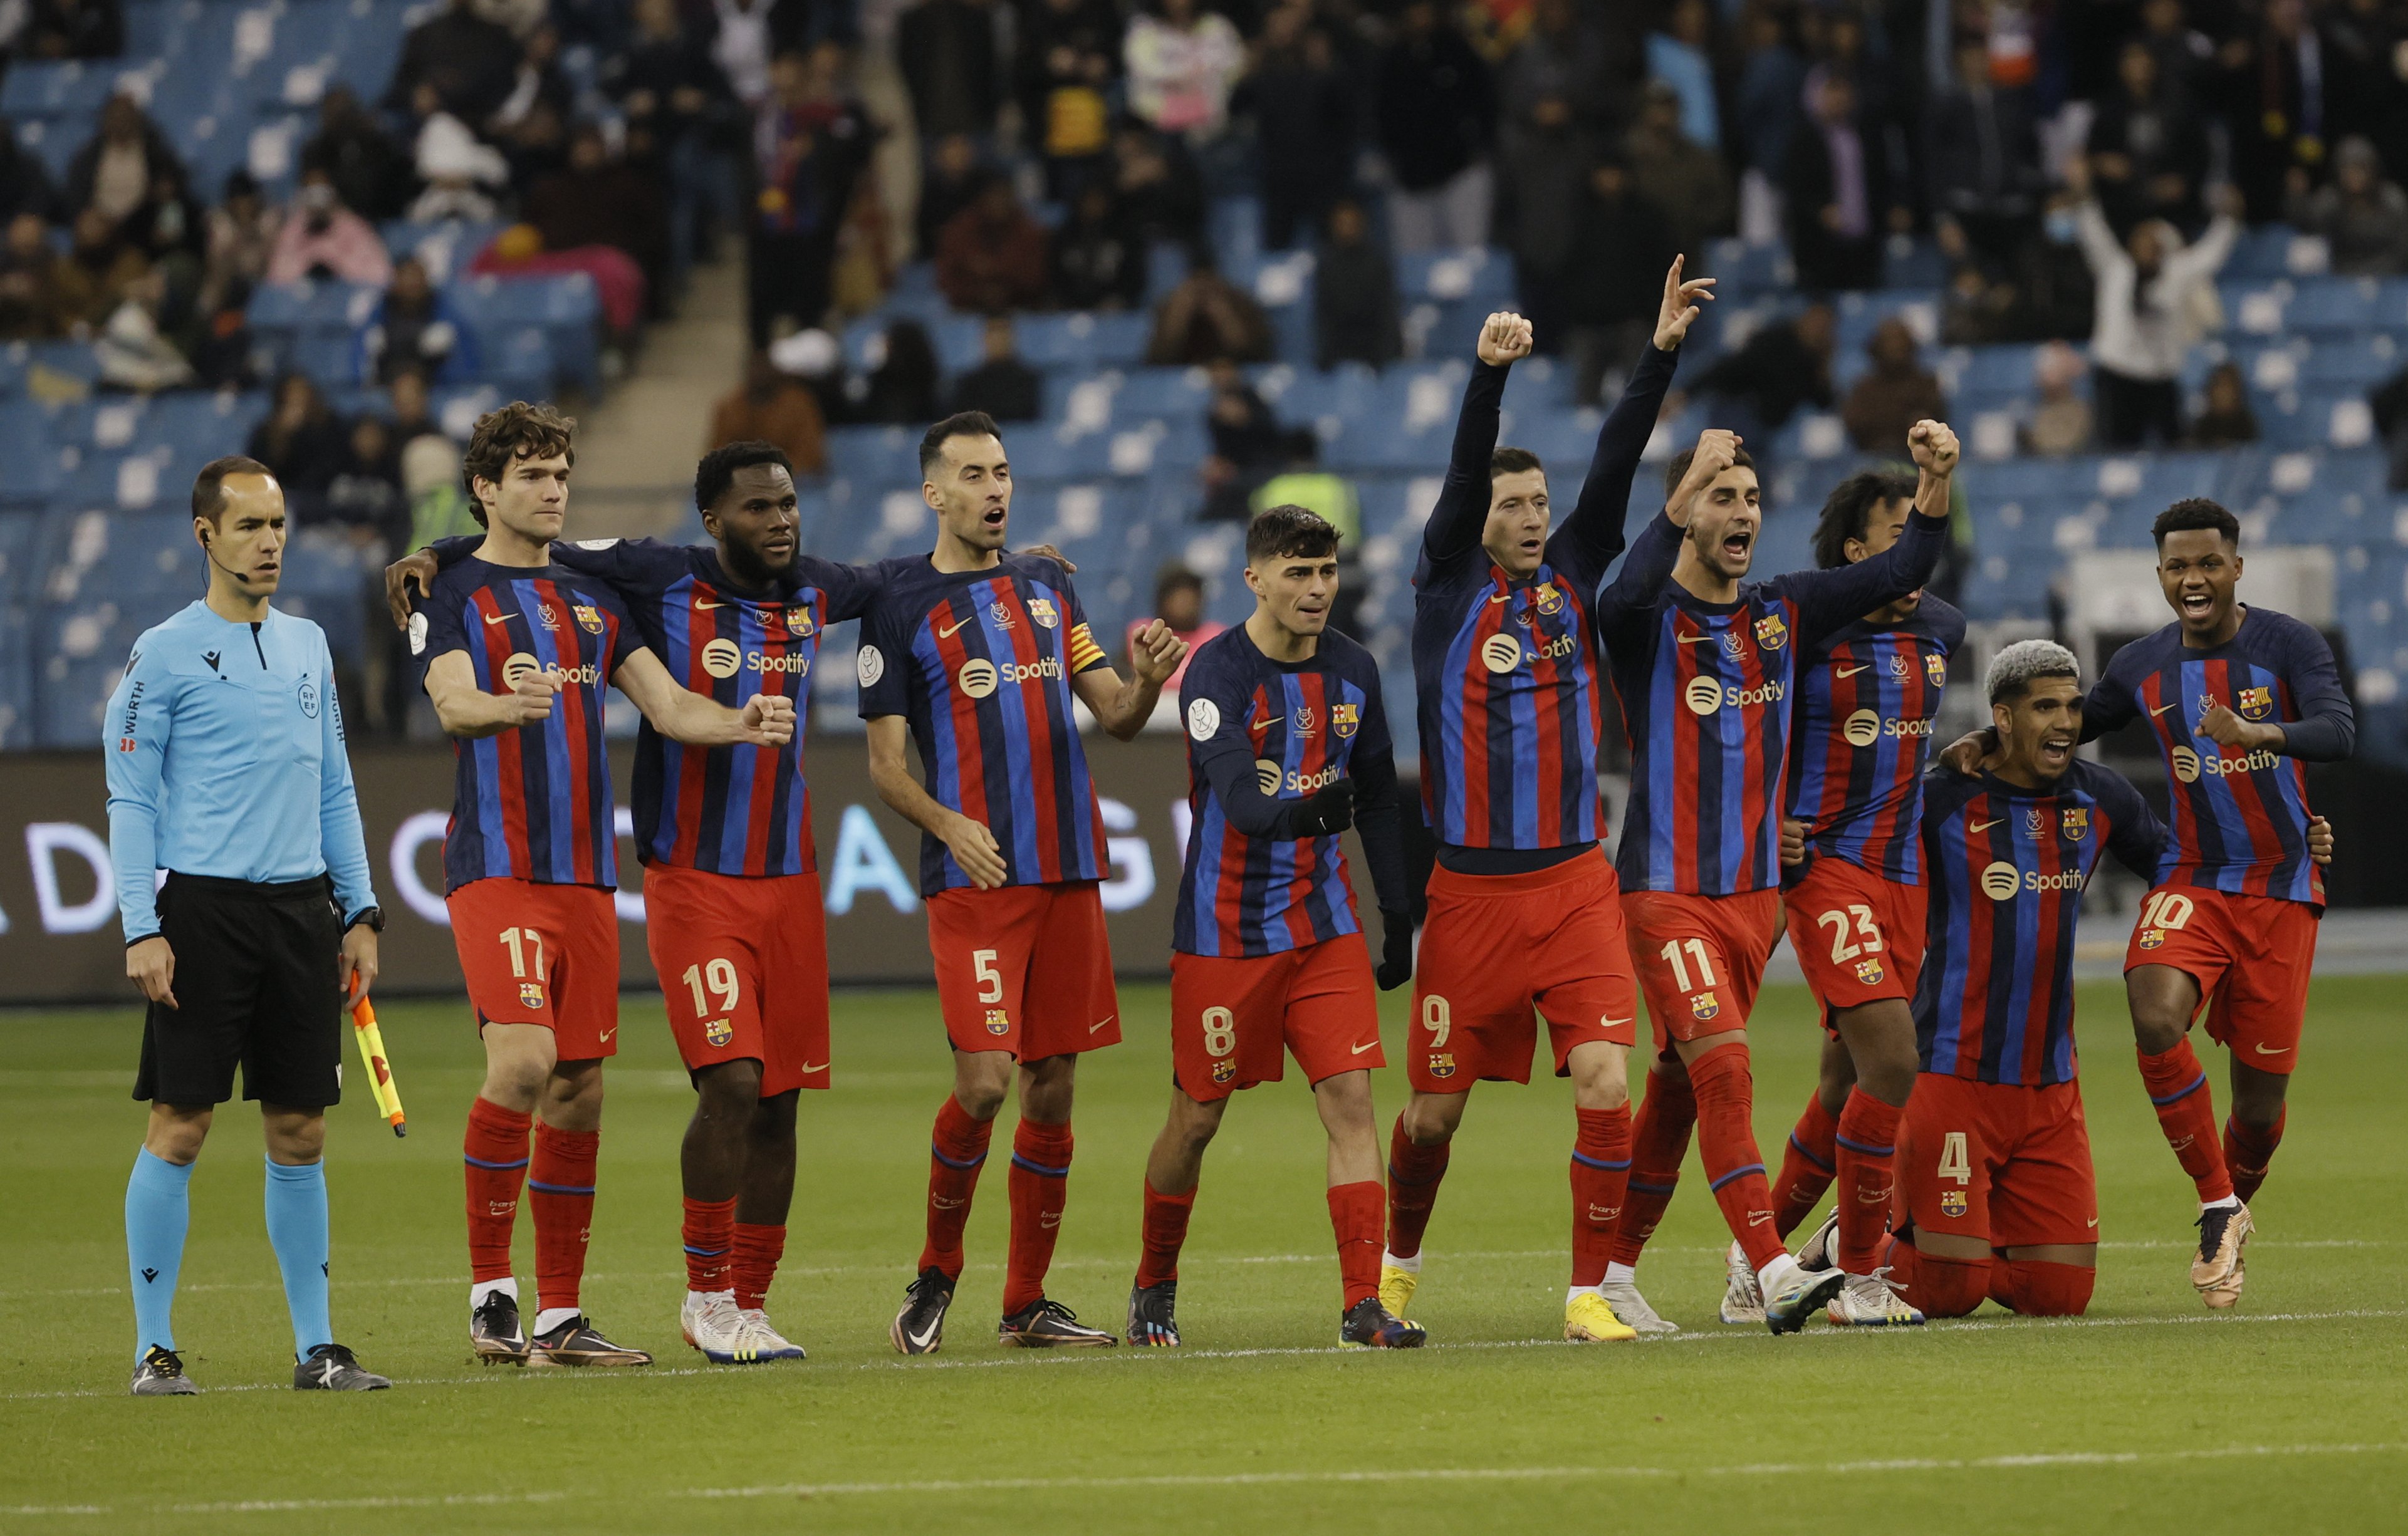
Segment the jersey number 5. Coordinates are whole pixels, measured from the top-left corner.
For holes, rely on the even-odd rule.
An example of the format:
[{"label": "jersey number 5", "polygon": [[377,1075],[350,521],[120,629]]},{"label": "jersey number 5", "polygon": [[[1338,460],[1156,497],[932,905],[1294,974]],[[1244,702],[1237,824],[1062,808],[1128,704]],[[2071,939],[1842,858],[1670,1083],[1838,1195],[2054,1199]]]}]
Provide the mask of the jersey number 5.
[{"label": "jersey number 5", "polygon": [[[1818,926],[1831,929],[1831,959],[1835,964],[1856,958],[1860,954],[1880,952],[1884,947],[1879,929],[1868,905],[1852,903],[1843,912],[1836,909],[1822,913],[1815,920]],[[1849,928],[1852,917],[1860,945],[1848,943]]]}]

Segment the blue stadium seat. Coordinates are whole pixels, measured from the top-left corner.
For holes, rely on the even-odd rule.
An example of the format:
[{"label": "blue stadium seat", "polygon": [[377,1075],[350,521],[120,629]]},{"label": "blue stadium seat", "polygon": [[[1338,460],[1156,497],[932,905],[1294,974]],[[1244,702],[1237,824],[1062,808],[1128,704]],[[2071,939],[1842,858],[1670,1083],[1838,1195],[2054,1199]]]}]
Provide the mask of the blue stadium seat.
[{"label": "blue stadium seat", "polygon": [[2300,367],[2300,383],[2310,388],[2363,391],[2399,374],[2403,364],[2401,346],[2389,333],[2355,331],[2351,334],[2319,338]]},{"label": "blue stadium seat", "polygon": [[11,605],[26,599],[39,584],[40,571],[37,556],[43,519],[37,511],[0,511],[0,616],[9,612]]},{"label": "blue stadium seat", "polygon": [[1151,317],[1145,313],[1131,311],[1029,316],[1016,325],[1018,351],[1026,362],[1038,367],[1082,366],[1133,366],[1142,363],[1151,327]]},{"label": "blue stadium seat", "polygon": [[827,434],[830,474],[876,485],[919,484],[918,434],[900,426],[870,426],[836,427]]}]

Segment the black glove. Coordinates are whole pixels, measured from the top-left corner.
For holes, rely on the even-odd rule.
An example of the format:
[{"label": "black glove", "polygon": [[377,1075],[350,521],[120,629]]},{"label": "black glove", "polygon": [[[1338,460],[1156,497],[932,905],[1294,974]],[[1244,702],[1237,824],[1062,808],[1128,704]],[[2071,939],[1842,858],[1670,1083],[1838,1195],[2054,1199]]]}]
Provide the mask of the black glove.
[{"label": "black glove", "polygon": [[1376,970],[1376,980],[1381,990],[1391,990],[1410,980],[1413,973],[1412,926],[1410,913],[1383,910],[1381,916],[1383,928],[1382,956]]},{"label": "black glove", "polygon": [[1291,827],[1297,837],[1328,835],[1343,832],[1354,824],[1354,789],[1351,780],[1341,778],[1323,788],[1311,796],[1290,805]]}]

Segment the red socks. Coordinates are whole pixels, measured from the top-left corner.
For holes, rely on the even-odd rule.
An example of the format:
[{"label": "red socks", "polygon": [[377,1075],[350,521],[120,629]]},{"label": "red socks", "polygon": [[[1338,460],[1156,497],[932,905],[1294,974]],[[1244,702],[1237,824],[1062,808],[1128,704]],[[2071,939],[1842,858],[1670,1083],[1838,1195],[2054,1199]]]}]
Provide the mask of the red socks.
[{"label": "red socks", "polygon": [[2287,1116],[2286,1105],[2271,1127],[2261,1128],[2247,1126],[2234,1117],[2228,1117],[2224,1130],[2223,1155],[2234,1191],[2244,1203],[2254,1199],[2266,1177],[2272,1155],[2282,1141]]},{"label": "red socks", "polygon": [[1073,1137],[1069,1124],[1043,1124],[1023,1118],[1017,1125],[1010,1177],[1010,1233],[1002,1309],[1007,1316],[1041,1299],[1067,1199],[1067,1177],[1072,1158]]},{"label": "red socks", "polygon": [[1182,1195],[1164,1195],[1155,1190],[1149,1182],[1145,1184],[1141,1237],[1142,1252],[1134,1285],[1141,1289],[1177,1280],[1177,1260],[1186,1234],[1197,1191],[1193,1188]]},{"label": "red socks", "polygon": [[782,1255],[786,1233],[784,1224],[766,1225],[738,1222],[732,1227],[732,1287],[737,1305],[743,1310],[761,1309]]},{"label": "red socks", "polygon": [[2202,1204],[2226,1198],[2235,1193],[2217,1136],[2212,1105],[2212,1091],[2186,1035],[2172,1049],[2158,1055],[2139,1054],[2139,1066],[2165,1136],[2186,1173],[2193,1178]]},{"label": "red socks", "polygon": [[989,1145],[993,1123],[973,1118],[950,1093],[937,1114],[933,1131],[925,1243],[917,1269],[936,1268],[955,1280],[963,1269],[962,1235]]},{"label": "red socks", "polygon": [[515,1217],[529,1163],[528,1138],[532,1117],[527,1114],[507,1110],[480,1097],[473,1101],[464,1139],[466,1220],[473,1283],[508,1279],[512,1275],[511,1246]]},{"label": "red socks", "polygon": [[1886,1239],[1879,1262],[1889,1267],[1889,1278],[1905,1300],[1930,1318],[1961,1317],[1974,1312],[1991,1290],[1994,1263],[1990,1260],[1955,1260],[1923,1253],[1908,1239]]},{"label": "red socks", "polygon": [[1343,1308],[1348,1311],[1364,1299],[1378,1295],[1384,1195],[1377,1180],[1365,1180],[1327,1188],[1326,1199],[1335,1240],[1343,1293]]},{"label": "red socks", "polygon": [[1752,1075],[1745,1045],[1733,1043],[1714,1047],[1689,1063],[1689,1078],[1697,1107],[1700,1149],[1714,1196],[1751,1265],[1759,1270],[1784,1251],[1782,1240],[1775,1230],[1769,1183],[1752,1131]]},{"label": "red socks", "polygon": [[538,1121],[535,1129],[534,1152],[527,1183],[537,1236],[537,1289],[540,1311],[579,1310],[579,1293],[591,1229],[599,1132],[561,1131]]},{"label": "red socks", "polygon": [[689,1292],[709,1293],[733,1288],[733,1230],[736,1199],[705,1202],[686,1196],[683,1201],[682,1236]]},{"label": "red socks", "polygon": [[1893,1162],[1897,1131],[1902,1110],[1870,1096],[1859,1087],[1852,1088],[1836,1127],[1835,1141],[1839,1197],[1837,1235],[1839,1267],[1849,1275],[1870,1275],[1874,1268],[1875,1253],[1887,1230],[1894,1191]]},{"label": "red socks", "polygon": [[1810,1094],[1808,1104],[1789,1136],[1780,1174],[1772,1186],[1776,1231],[1785,1240],[1812,1213],[1833,1180],[1838,1168],[1836,1149],[1838,1124],[1816,1094]]},{"label": "red socks", "polygon": [[1602,1284],[1627,1192],[1632,1163],[1632,1118],[1627,1104],[1610,1110],[1577,1108],[1578,1131],[1570,1166],[1572,1204],[1572,1287],[1592,1287]]},{"label": "red socks", "polygon": [[1615,1230],[1611,1261],[1634,1266],[1672,1197],[1698,1116],[1698,1105],[1688,1077],[1659,1068],[1649,1073],[1645,1095],[1634,1121],[1631,1168],[1624,1211]]},{"label": "red socks", "polygon": [[1406,1259],[1419,1255],[1424,1234],[1450,1159],[1451,1141],[1422,1146],[1412,1142],[1405,1132],[1400,1116],[1392,1131],[1389,1170],[1387,1253]]}]

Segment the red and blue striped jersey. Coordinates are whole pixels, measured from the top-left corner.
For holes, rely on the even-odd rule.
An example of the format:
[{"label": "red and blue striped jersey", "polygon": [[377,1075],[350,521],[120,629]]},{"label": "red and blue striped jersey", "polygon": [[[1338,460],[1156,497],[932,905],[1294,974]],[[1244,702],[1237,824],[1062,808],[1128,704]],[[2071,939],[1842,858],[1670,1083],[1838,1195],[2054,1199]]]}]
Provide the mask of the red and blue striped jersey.
[{"label": "red and blue striped jersey", "polygon": [[[2089,740],[2140,718],[2155,737],[2169,775],[2172,838],[2157,878],[2159,883],[2291,900],[2323,906],[2323,875],[2307,853],[2308,804],[2303,762],[2345,759],[2354,746],[2355,718],[2329,645],[2311,626],[2272,610],[2249,607],[2233,640],[2212,649],[2188,648],[2178,622],[2121,648],[2086,701],[2084,736]],[[2285,749],[2222,747],[2198,730],[2204,712],[2219,703],[2248,722],[2281,721],[2288,738]]]},{"label": "red and blue striped jersey", "polygon": [[455,804],[445,843],[446,892],[479,879],[508,876],[550,884],[616,885],[615,802],[604,735],[604,694],[620,664],[643,647],[627,613],[607,583],[557,566],[503,567],[471,557],[443,570],[412,618],[408,640],[422,675],[436,657],[456,650],[467,654],[478,687],[490,694],[509,693],[526,671],[554,671],[564,685],[545,720],[478,739],[455,739]]},{"label": "red and blue striped jersey", "polygon": [[804,755],[813,666],[827,626],[860,617],[882,586],[882,571],[802,555],[774,590],[751,594],[732,585],[716,548],[641,539],[556,545],[555,561],[609,582],[624,600],[646,644],[684,688],[738,710],[755,693],[792,698],[798,729],[785,748],[743,745],[711,747],[675,743],[645,721],[638,730],[634,775],[634,836],[641,860],[736,876],[781,876],[814,872],[817,864]]},{"label": "red and blue striped jersey", "polygon": [[2077,1074],[2072,1028],[2075,926],[2085,886],[2104,851],[2146,878],[2165,844],[2166,832],[2129,781],[2099,764],[2076,760],[2063,778],[2047,789],[2025,789],[1985,774],[1975,778],[1935,768],[1927,778],[1921,829],[1929,883],[1927,953],[1914,1004],[1921,1070],[1994,1084],[2034,1086],[2072,1081]]},{"label": "red and blue striped jersey", "polygon": [[1622,570],[1600,596],[1597,613],[1632,754],[1630,798],[1616,858],[1623,888],[1720,896],[1773,888],[1779,884],[1778,838],[1799,650],[1821,648],[1835,633],[1923,585],[1946,541],[1946,521],[1913,514],[1895,546],[1865,561],[1837,569],[1802,571],[1741,586],[1736,603],[1701,602],[1670,576],[1685,532],[1664,516],[1654,519],[1634,543]]},{"label": "red and blue striped jersey", "polygon": [[[987,826],[1000,848],[1010,886],[1100,879],[1107,841],[1075,717],[1071,676],[1109,663],[1061,567],[1040,557],[1006,554],[995,567],[961,572],[940,572],[926,559],[886,563],[887,584],[865,615],[858,662],[862,717],[903,716],[921,752],[925,790],[939,803]],[[940,841],[924,835],[920,873],[924,895],[973,884]]]},{"label": "red and blue striped jersey", "polygon": [[1838,858],[1898,884],[1921,884],[1920,832],[1921,786],[1952,653],[1963,643],[1967,621],[1956,608],[1927,592],[1912,614],[1894,623],[1861,620],[1800,651],[1789,759],[1787,816],[1806,823],[1806,862],[1784,869],[1784,888],[1795,886],[1817,858]]},{"label": "red and blue striped jersey", "polygon": [[[1214,782],[1234,769],[1271,802],[1300,801],[1341,778],[1354,779],[1362,804],[1367,856],[1377,853],[1368,813],[1377,788],[1394,804],[1393,747],[1373,658],[1362,646],[1334,631],[1322,635],[1314,657],[1294,664],[1268,660],[1240,625],[1206,641],[1190,658],[1180,698],[1189,740],[1191,822],[1174,920],[1173,949],[1201,956],[1254,957],[1284,952],[1362,931],[1340,835],[1291,838],[1240,830]],[[1382,904],[1403,905],[1400,868],[1398,893],[1381,892]]]},{"label": "red and blue striped jersey", "polygon": [[1447,476],[1423,534],[1412,636],[1425,813],[1438,842],[1449,847],[1528,850],[1578,847],[1604,835],[1597,767],[1603,707],[1593,605],[1598,586],[1621,548],[1631,480],[1674,370],[1677,354],[1648,349],[1601,431],[1574,509],[1545,541],[1541,567],[1526,580],[1512,579],[1482,546],[1506,368],[1477,364],[1467,389]]}]

